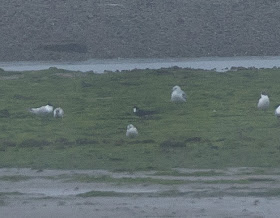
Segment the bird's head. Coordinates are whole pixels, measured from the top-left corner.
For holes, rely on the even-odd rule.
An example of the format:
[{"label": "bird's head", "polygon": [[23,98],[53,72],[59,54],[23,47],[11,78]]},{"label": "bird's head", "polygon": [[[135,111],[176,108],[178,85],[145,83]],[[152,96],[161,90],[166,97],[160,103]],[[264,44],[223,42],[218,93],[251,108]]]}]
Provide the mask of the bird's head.
[{"label": "bird's head", "polygon": [[127,130],[128,130],[134,127],[132,124],[130,124],[127,126]]},{"label": "bird's head", "polygon": [[138,111],[138,107],[136,106],[133,107],[133,112],[136,113]]},{"label": "bird's head", "polygon": [[177,85],[173,87],[172,90],[173,91],[177,90],[181,90],[181,88]]},{"label": "bird's head", "polygon": [[268,96],[268,95],[267,91],[262,91],[261,94],[261,96]]}]

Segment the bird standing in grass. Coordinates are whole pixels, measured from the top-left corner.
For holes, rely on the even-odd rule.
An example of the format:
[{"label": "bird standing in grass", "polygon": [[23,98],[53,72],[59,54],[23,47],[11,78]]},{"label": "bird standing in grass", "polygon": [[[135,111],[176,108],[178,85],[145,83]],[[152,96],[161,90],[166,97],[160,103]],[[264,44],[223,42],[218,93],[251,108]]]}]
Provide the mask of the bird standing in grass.
[{"label": "bird standing in grass", "polygon": [[184,91],[178,86],[177,85],[172,88],[171,99],[172,102],[186,102],[186,95]]},{"label": "bird standing in grass", "polygon": [[137,127],[135,127],[131,124],[130,123],[127,127],[126,136],[130,138],[134,138],[134,137],[138,136],[138,132],[136,128]]},{"label": "bird standing in grass", "polygon": [[269,107],[270,102],[269,98],[266,94],[262,93],[261,96],[261,97],[258,102],[258,106],[257,104],[258,109],[263,110],[267,110]]},{"label": "bird standing in grass", "polygon": [[64,112],[62,108],[60,107],[59,107],[55,109],[53,113],[54,117],[57,118],[63,118],[64,114]]},{"label": "bird standing in grass", "polygon": [[53,106],[50,104],[45,105],[47,106],[42,106],[38,108],[30,108],[29,111],[30,112],[36,115],[47,115],[53,112]]}]

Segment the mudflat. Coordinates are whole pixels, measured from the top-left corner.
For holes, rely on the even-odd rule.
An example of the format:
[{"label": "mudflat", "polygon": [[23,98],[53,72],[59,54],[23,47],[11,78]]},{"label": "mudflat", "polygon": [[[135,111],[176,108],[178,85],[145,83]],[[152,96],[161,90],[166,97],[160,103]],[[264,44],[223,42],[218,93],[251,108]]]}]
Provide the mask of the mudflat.
[{"label": "mudflat", "polygon": [[256,168],[241,168],[211,169],[174,169],[168,172],[153,171],[133,172],[113,172],[102,170],[36,170],[25,168],[20,169],[12,168],[0,168],[0,216],[9,218],[16,217],[202,217],[277,217],[279,211],[280,169]]},{"label": "mudflat", "polygon": [[7,0],[2,0],[0,11],[1,16],[0,61],[41,60],[85,60],[95,58],[151,58],[174,57],[243,56],[264,56],[279,55],[280,51],[278,40],[280,29],[276,28],[279,22],[280,5],[278,1],[272,0],[268,1],[258,0],[253,1],[213,0],[182,0],[178,1],[170,0],[143,1],[133,0],[86,0],[80,1],[72,0],[55,2],[42,0],[33,1]]}]

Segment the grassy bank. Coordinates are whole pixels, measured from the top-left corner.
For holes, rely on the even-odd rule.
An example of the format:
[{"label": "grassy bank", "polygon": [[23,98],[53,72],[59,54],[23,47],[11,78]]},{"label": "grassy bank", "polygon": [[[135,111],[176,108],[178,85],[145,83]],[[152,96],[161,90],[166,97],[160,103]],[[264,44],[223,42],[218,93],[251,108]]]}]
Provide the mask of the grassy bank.
[{"label": "grassy bank", "polygon": [[[233,166],[247,166],[278,167],[280,163],[280,123],[274,116],[274,106],[280,102],[280,70],[276,69],[268,70],[242,70],[235,72],[220,73],[185,69],[138,70],[115,73],[108,73],[100,75],[89,73],[70,72],[53,68],[48,70],[19,73],[0,71],[0,167],[66,168],[124,170],[144,170],[155,169],[160,170],[176,167],[199,168],[215,168]],[[51,117],[37,117],[28,113],[27,109],[47,104],[47,101],[64,109],[66,116],[62,119],[55,119]],[[170,102],[171,89],[175,85],[180,85],[187,95],[187,102],[183,104],[175,104]],[[271,100],[271,107],[267,112],[259,111],[255,108],[262,90],[267,90]],[[143,109],[157,110],[157,114],[147,118],[140,118],[132,114],[132,108],[134,104]],[[140,136],[132,140],[125,137],[126,127],[130,123],[136,126]]]}]

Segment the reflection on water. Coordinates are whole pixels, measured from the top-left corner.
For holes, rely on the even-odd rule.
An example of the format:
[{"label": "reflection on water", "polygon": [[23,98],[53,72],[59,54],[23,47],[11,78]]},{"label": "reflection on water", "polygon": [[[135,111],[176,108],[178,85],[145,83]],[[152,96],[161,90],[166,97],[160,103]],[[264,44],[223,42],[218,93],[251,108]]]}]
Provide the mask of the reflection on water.
[{"label": "reflection on water", "polygon": [[92,71],[96,73],[102,73],[105,71],[117,71],[137,69],[155,69],[166,68],[176,66],[184,68],[190,68],[199,69],[210,70],[214,69],[219,72],[223,72],[226,71],[232,67],[244,67],[267,68],[280,67],[280,56],[272,56],[258,57],[254,56],[252,57],[218,57],[196,58],[176,58],[154,59],[94,59],[86,61],[78,62],[4,62],[0,63],[0,67],[7,71],[23,71],[38,70],[47,69],[50,67],[56,67],[62,69],[85,72]]}]

